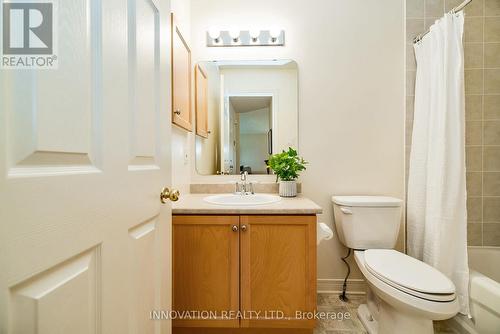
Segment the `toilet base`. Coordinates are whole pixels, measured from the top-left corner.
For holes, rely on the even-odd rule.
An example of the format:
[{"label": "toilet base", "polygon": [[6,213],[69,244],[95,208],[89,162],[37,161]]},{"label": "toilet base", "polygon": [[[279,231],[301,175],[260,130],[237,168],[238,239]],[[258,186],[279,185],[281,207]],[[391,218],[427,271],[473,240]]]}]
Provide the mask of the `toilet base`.
[{"label": "toilet base", "polygon": [[369,334],[396,334],[400,333],[411,334],[433,334],[434,332],[432,320],[413,316],[411,315],[397,310],[382,300],[379,300],[378,307],[378,320],[374,319],[367,305],[365,304],[360,305],[358,309],[358,315],[364,327]]},{"label": "toilet base", "polygon": [[377,334],[378,332],[378,321],[374,319],[369,310],[368,306],[365,304],[361,304],[358,308],[357,314],[362,324],[366,330],[368,334]]}]

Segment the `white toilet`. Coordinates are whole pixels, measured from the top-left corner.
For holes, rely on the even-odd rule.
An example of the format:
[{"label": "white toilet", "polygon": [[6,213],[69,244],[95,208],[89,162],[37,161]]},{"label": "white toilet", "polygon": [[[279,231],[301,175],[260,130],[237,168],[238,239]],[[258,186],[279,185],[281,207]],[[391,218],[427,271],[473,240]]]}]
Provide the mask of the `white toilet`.
[{"label": "white toilet", "polygon": [[453,317],[458,311],[459,307],[455,294],[455,286],[446,276],[436,269],[414,258],[392,249],[395,245],[399,231],[402,201],[396,198],[377,196],[333,196],[335,223],[339,239],[345,246],[354,249],[355,260],[368,283],[367,303],[358,307],[358,315],[369,334],[413,333],[424,334],[433,332],[432,320],[443,320]]}]

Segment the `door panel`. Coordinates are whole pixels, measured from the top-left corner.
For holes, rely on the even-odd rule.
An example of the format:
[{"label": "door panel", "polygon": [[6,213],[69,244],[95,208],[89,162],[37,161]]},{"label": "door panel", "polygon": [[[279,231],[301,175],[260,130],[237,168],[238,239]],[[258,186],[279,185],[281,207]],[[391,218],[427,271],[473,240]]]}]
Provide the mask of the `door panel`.
[{"label": "door panel", "polygon": [[99,297],[101,292],[99,267],[100,259],[100,247],[93,248],[53,268],[48,269],[10,288],[11,312],[11,329],[13,333],[40,334],[63,333],[68,323],[72,323],[73,333],[100,333],[100,324],[98,320],[100,305]]},{"label": "door panel", "polygon": [[296,311],[311,312],[315,310],[316,300],[316,216],[240,216],[241,231],[240,235],[241,277],[241,310],[246,313],[250,311],[260,312],[260,318],[267,313],[268,317],[273,317],[272,311],[282,311],[284,317],[290,317],[292,320],[276,319],[244,319],[240,322],[242,327],[269,327],[314,328],[314,320],[296,320]]},{"label": "door panel", "polygon": [[156,126],[160,116],[158,83],[159,49],[159,23],[158,10],[150,0],[139,0],[135,2],[129,1],[129,64],[129,96],[131,136],[130,140],[131,146],[131,158],[129,169],[134,170],[148,168],[158,168],[155,161],[157,131]]},{"label": "door panel", "polygon": [[[0,72],[0,245],[0,333],[170,333],[170,321],[149,321],[149,311],[170,309],[171,291],[171,237],[170,204],[160,205],[159,196],[160,189],[170,183],[170,52],[170,2],[154,0],[58,1],[59,68],[55,70],[9,70]],[[132,92],[134,104],[129,103]]]},{"label": "door panel", "polygon": [[[239,216],[173,216],[173,251],[175,256],[173,262],[173,308],[177,311],[217,311],[220,318],[222,311],[239,311],[239,234],[237,230],[233,231],[234,226],[239,227]],[[190,326],[195,327],[239,327],[239,319],[227,320],[219,318],[210,320],[197,319],[191,320],[174,320],[174,327]]]},{"label": "door panel", "polygon": [[98,88],[101,77],[102,54],[99,45],[102,32],[99,23],[102,8],[97,1],[87,0],[70,2],[61,2],[58,7],[61,29],[58,29],[59,51],[59,66],[57,70],[2,71],[6,81],[4,106],[7,117],[7,135],[8,177],[47,175],[58,173],[93,172],[95,167],[99,169],[100,145],[91,145],[100,137],[100,129],[97,125],[102,121],[102,113],[98,102],[101,98],[102,91]]},{"label": "door panel", "polygon": [[156,259],[159,236],[157,234],[158,216],[153,218],[129,230],[129,257],[130,283],[129,290],[132,294],[129,312],[129,322],[130,324],[129,333],[154,333],[154,328],[155,322],[150,320],[149,313],[153,310],[160,306],[156,297],[159,296],[160,290],[155,282],[158,277],[159,271],[155,261],[162,259]]}]

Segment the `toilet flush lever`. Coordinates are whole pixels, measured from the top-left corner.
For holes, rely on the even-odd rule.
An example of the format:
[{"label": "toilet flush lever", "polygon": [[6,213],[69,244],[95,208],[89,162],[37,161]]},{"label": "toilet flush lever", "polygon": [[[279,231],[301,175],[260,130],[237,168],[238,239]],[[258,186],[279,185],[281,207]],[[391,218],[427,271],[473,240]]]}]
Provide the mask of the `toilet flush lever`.
[{"label": "toilet flush lever", "polygon": [[342,212],[347,215],[352,215],[353,213],[351,210],[343,207],[340,208],[341,212]]}]

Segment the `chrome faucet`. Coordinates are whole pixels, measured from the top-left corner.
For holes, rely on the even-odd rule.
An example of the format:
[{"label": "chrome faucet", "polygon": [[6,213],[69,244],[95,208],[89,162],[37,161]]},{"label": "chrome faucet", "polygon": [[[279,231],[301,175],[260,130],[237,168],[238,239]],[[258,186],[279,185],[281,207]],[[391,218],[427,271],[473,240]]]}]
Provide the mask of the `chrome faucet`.
[{"label": "chrome faucet", "polygon": [[236,182],[236,193],[240,193],[241,195],[245,195],[254,194],[253,185],[252,183],[247,181],[248,175],[248,171],[243,171],[245,172],[241,172],[240,176],[241,184],[240,182]]}]

